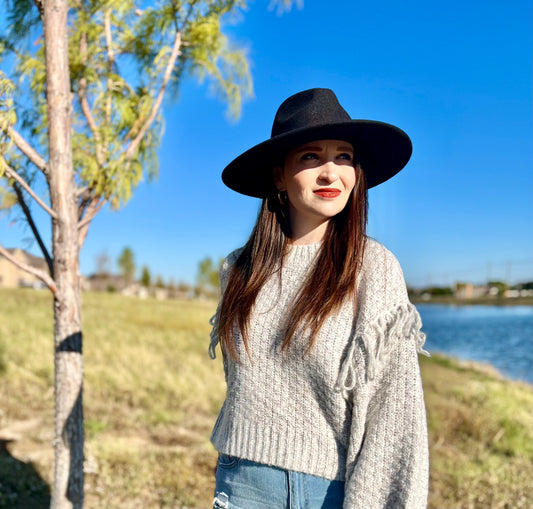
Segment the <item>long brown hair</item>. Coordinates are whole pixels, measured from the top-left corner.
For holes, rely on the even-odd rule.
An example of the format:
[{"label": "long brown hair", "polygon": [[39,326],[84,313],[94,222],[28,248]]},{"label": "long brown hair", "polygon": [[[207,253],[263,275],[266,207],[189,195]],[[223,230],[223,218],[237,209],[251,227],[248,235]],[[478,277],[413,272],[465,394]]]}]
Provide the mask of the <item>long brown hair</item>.
[{"label": "long brown hair", "polygon": [[[313,268],[300,290],[293,307],[288,313],[282,350],[287,348],[300,325],[305,325],[311,333],[308,350],[312,348],[318,333],[327,317],[341,306],[346,297],[350,296],[355,299],[357,277],[361,269],[365,243],[368,208],[368,196],[366,179],[358,162],[355,167],[356,183],[345,207],[340,213],[330,219],[322,244]],[[220,306],[218,328],[219,340],[222,346],[234,359],[238,360],[233,332],[235,325],[240,330],[246,352],[250,358],[248,334],[251,311],[262,286],[277,271],[281,269],[284,257],[290,248],[290,227],[287,204],[281,205],[276,193],[263,200],[256,223],[249,239],[232,268]]]}]

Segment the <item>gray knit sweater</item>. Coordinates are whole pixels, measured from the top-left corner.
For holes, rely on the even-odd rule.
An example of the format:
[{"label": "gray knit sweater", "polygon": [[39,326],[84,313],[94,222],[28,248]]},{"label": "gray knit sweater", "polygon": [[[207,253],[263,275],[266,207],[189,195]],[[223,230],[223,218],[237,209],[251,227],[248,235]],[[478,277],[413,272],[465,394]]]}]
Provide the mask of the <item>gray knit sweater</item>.
[{"label": "gray knit sweater", "polygon": [[[349,298],[338,311],[326,320],[310,353],[304,356],[308,343],[306,334],[294,338],[288,350],[280,352],[284,319],[314,261],[321,244],[294,245],[284,261],[282,272],[271,277],[260,291],[251,315],[249,337],[251,360],[246,355],[242,341],[235,342],[242,363],[235,363],[229,355],[223,355],[228,393],[210,438],[217,451],[262,463],[336,480],[345,480],[345,509],[397,509],[401,508],[424,509],[427,503],[428,459],[426,416],[417,355],[422,349],[425,338],[418,313],[408,299],[402,271],[395,257],[378,242],[368,239],[357,287],[357,311],[354,317],[354,304]],[[220,270],[222,292],[226,286],[230,269],[241,251],[237,250],[227,257]],[[212,320],[210,354],[213,359],[218,339],[216,314]]]}]

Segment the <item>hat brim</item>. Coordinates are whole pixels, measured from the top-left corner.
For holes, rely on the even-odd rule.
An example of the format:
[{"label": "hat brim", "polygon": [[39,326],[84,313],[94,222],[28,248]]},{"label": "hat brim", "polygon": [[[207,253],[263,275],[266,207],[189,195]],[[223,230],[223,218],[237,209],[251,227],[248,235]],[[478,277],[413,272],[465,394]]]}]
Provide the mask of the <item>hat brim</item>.
[{"label": "hat brim", "polygon": [[273,168],[280,164],[287,152],[307,142],[325,139],[346,141],[352,144],[355,155],[360,162],[366,177],[368,188],[375,187],[397,174],[408,162],[412,153],[412,144],[407,134],[393,125],[377,121],[354,119],[346,122],[322,125],[297,129],[271,138],[251,148],[236,158],[223,170],[222,179],[225,185],[239,193],[259,198],[265,198],[275,190],[273,179]]}]

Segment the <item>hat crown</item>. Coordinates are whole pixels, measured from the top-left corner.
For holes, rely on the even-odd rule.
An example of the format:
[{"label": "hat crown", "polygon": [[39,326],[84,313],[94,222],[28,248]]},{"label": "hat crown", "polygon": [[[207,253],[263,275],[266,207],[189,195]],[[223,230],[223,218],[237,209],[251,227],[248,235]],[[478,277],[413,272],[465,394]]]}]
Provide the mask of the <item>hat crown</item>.
[{"label": "hat crown", "polygon": [[271,137],[278,136],[295,130],[335,123],[350,121],[352,117],[343,109],[333,91],[329,89],[317,88],[304,91],[296,94],[290,97],[281,104],[276,114],[272,128]]}]

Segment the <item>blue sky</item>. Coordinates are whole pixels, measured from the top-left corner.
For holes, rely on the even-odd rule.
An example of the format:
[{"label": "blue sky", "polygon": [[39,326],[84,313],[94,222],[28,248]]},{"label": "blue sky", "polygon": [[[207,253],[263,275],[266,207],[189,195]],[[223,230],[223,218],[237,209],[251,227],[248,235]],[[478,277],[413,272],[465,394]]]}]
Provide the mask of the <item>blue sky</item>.
[{"label": "blue sky", "polygon": [[[153,275],[194,282],[198,261],[207,255],[217,260],[245,242],[256,217],[259,200],[240,195],[224,187],[219,176],[226,164],[245,150],[269,137],[275,111],[281,102],[296,91],[316,87],[332,88],[351,117],[379,120],[398,125],[410,135],[415,149],[409,165],[390,181],[370,191],[369,233],[393,251],[402,265],[407,282],[411,285],[450,284],[457,280],[480,282],[487,279],[531,280],[533,243],[532,218],[532,54],[531,2],[523,0],[509,2],[479,1],[438,3],[415,1],[361,2],[357,0],[331,2],[305,1],[303,7],[280,15],[268,8],[268,1],[254,1],[236,24],[227,25],[226,31],[234,43],[248,47],[254,81],[254,97],[244,104],[239,122],[229,122],[225,115],[225,105],[209,93],[209,87],[192,79],[184,82],[177,101],[165,103],[165,132],[160,150],[160,177],[153,183],[142,183],[131,201],[119,212],[105,210],[94,220],[81,256],[81,270],[86,276],[95,270],[97,255],[105,251],[114,261],[125,246],[133,248],[138,266],[148,265]],[[0,223],[0,238],[6,247],[21,245],[30,232],[3,219]]]}]

